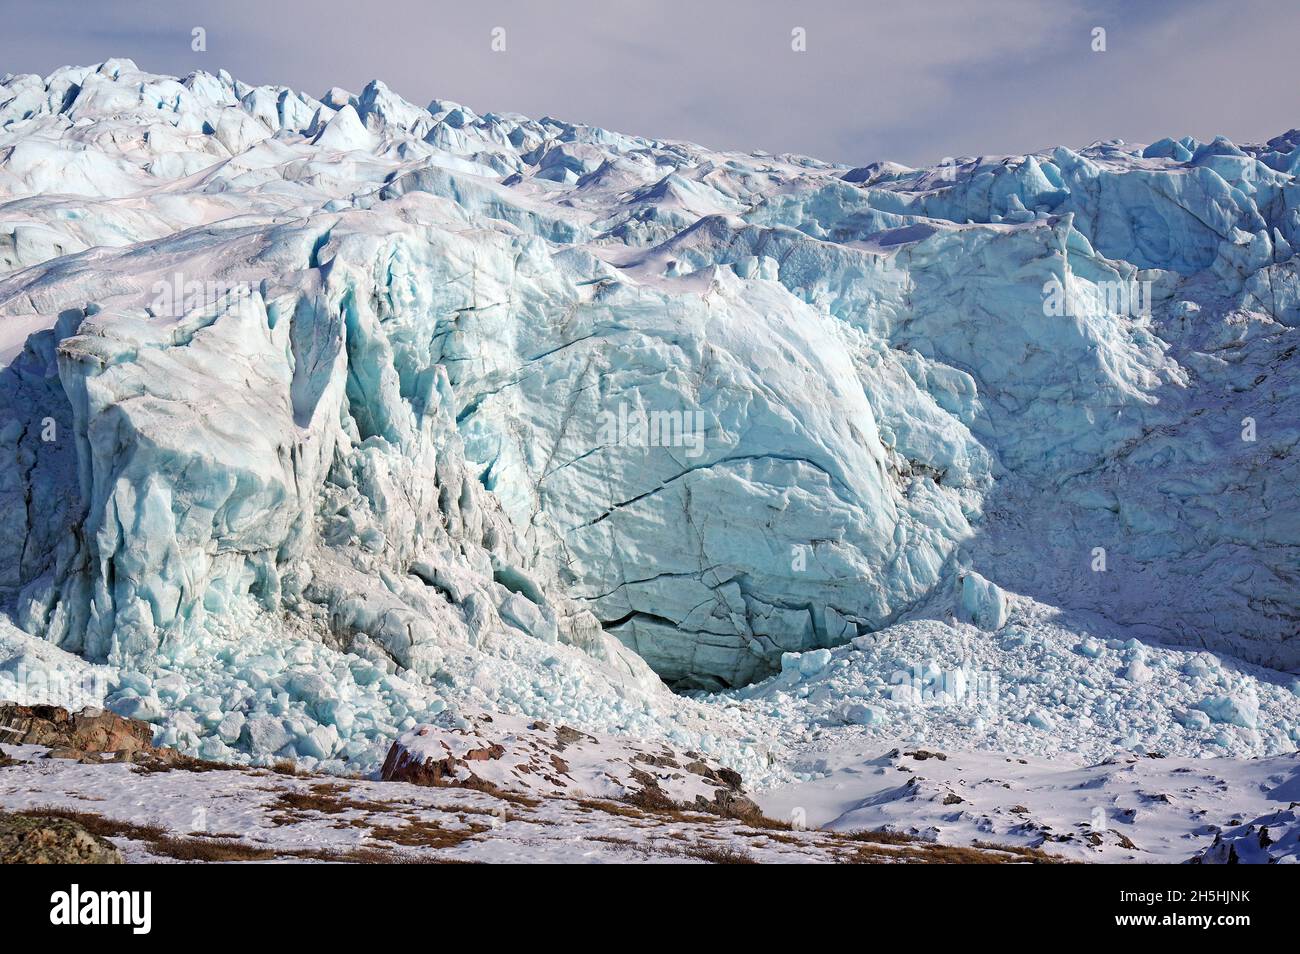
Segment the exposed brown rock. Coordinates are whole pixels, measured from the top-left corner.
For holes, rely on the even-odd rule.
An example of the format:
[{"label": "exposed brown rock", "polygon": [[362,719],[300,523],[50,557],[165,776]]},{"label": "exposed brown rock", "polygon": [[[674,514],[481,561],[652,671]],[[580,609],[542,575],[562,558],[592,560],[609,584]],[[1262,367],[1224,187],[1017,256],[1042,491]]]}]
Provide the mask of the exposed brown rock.
[{"label": "exposed brown rock", "polygon": [[33,817],[0,812],[0,863],[11,864],[120,864],[123,860],[119,851],[107,840],[91,833],[78,823],[69,819]]},{"label": "exposed brown rock", "polygon": [[700,811],[748,820],[761,818],[759,807],[744,795],[741,775],[696,752],[688,759],[661,745],[647,752],[637,741],[614,737],[603,738],[562,725],[497,714],[491,725],[479,715],[460,727],[429,725],[415,727],[392,744],[381,770],[382,779],[438,787],[467,787],[500,795],[504,792],[613,798],[643,810],[661,812]]},{"label": "exposed brown rock", "polygon": [[113,753],[112,759],[119,761],[151,761],[172,762],[182,758],[175,750],[152,746],[153,727],[148,723],[123,717],[101,709],[87,708],[73,714],[61,707],[45,705],[27,706],[13,704],[0,705],[0,733],[9,743],[45,746],[51,750],[47,757],[77,759],[90,762],[106,761],[104,754]]},{"label": "exposed brown rock", "polygon": [[462,779],[460,770],[467,762],[500,759],[505,753],[505,749],[499,743],[467,751],[463,758],[457,758],[448,751],[445,757],[440,759],[430,758],[420,759],[399,743],[395,742],[390,749],[381,770],[381,778],[387,781],[401,781],[419,785],[442,787],[466,787],[487,790],[493,787],[479,778],[470,770]]},{"label": "exposed brown rock", "polygon": [[557,747],[561,752],[569,745],[582,740],[596,741],[592,736],[565,725],[561,725],[556,728],[555,732]]},{"label": "exposed brown rock", "polygon": [[921,749],[910,752],[904,752],[904,756],[909,756],[919,761],[923,761],[929,759],[936,759],[940,761],[947,761],[947,756],[943,753]]},{"label": "exposed brown rock", "polygon": [[741,791],[743,787],[743,778],[739,773],[731,769],[724,767],[720,767],[717,771],[718,778],[730,789],[737,792]]},{"label": "exposed brown rock", "polygon": [[676,769],[682,766],[669,755],[657,755],[649,753],[638,753],[633,756],[633,760],[658,767]]},{"label": "exposed brown rock", "polygon": [[738,789],[722,788],[715,791],[712,803],[707,802],[702,795],[696,797],[696,806],[702,810],[725,817],[746,820],[755,820],[763,817],[760,807],[754,802],[740,793]]}]

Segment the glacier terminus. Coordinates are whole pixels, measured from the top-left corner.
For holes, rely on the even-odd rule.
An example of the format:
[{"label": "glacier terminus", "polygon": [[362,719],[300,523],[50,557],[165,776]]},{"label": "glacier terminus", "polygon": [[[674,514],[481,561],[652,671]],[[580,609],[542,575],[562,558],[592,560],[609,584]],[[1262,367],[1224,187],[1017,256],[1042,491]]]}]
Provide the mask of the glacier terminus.
[{"label": "glacier terminus", "polygon": [[[1123,781],[1088,767],[1133,758],[1150,774],[1220,759],[1244,793],[1300,744],[1300,130],[1258,144],[1184,138],[1055,147],[1028,155],[963,157],[919,169],[883,161],[852,168],[798,155],[729,152],[436,100],[420,107],[380,82],[316,96],[202,71],[175,79],[119,60],[0,78],[0,701],[98,707],[152,725],[154,744],[213,762],[344,775],[378,773],[396,739],[428,748],[428,726],[487,734],[480,712],[690,751],[744,777],[764,810],[846,830],[857,824],[979,839],[999,793],[955,788],[1009,757],[1048,813],[1075,797],[1049,762],[1125,809]],[[855,765],[911,765],[903,750],[959,752],[923,784],[870,799]],[[1149,856],[1182,861],[1214,840],[1159,814]],[[1109,834],[1074,847],[1118,856],[1131,849]],[[1010,819],[993,833],[1052,850]],[[1300,861],[1294,833],[1273,855]]]}]

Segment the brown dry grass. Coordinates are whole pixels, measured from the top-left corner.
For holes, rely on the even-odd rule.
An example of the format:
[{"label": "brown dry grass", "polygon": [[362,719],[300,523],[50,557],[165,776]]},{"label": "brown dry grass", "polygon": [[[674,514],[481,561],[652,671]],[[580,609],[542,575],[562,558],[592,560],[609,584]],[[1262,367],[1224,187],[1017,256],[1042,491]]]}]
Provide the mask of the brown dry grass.
[{"label": "brown dry grass", "polygon": [[[26,810],[18,814],[40,818],[60,818],[76,822],[94,834],[107,838],[119,838],[140,842],[150,853],[184,862],[257,862],[278,859],[292,859],[338,863],[382,864],[469,863],[457,860],[413,855],[407,852],[367,847],[344,849],[277,849],[249,844],[232,835],[196,833],[186,836],[174,834],[161,826],[118,821],[96,814],[52,807]],[[380,838],[401,846],[450,847],[470,836],[468,831],[459,840],[449,837],[460,833],[444,831],[443,843],[439,844],[427,829],[420,829],[419,836],[409,832],[405,837]]]},{"label": "brown dry grass", "polygon": [[[332,828],[357,830],[380,844],[366,843],[343,849],[270,848],[229,833],[174,833],[156,825],[121,822],[90,813],[56,808],[37,809],[23,814],[72,819],[98,835],[140,842],[153,854],[188,862],[257,862],[278,858],[353,863],[436,863],[444,860],[430,854],[453,848],[491,832],[497,825],[479,821],[492,814],[507,822],[554,825],[560,822],[531,815],[546,799],[496,789],[476,793],[512,806],[512,811],[460,801],[434,809],[449,817],[440,822],[414,813],[419,800],[408,796],[388,800],[354,795],[345,778],[298,775],[292,763],[284,762],[272,771],[298,780],[291,789],[278,784],[263,790],[273,794],[271,823],[286,826],[337,815]],[[591,839],[650,853],[666,853],[716,863],[759,863],[755,858],[735,841],[745,839],[756,848],[780,845],[803,848],[840,863],[908,863],[949,864],[1064,863],[1041,849],[976,842],[968,846],[939,845],[908,834],[885,831],[830,832],[797,830],[793,824],[750,811],[734,816],[714,806],[675,803],[654,785],[620,799],[580,798],[562,800],[584,814],[597,812],[626,820],[631,827],[650,830],[659,825],[684,827],[686,832],[668,831],[666,835],[681,847],[642,847],[614,835],[597,835]],[[191,758],[168,762],[136,763],[136,772],[231,770],[235,768]],[[251,774],[269,778],[270,772],[263,770]]]},{"label": "brown dry grass", "polygon": [[311,785],[305,790],[291,790],[271,789],[276,793],[276,806],[291,816],[304,816],[308,813],[335,814],[351,811],[374,813],[386,813],[404,810],[414,804],[409,800],[377,800],[353,797],[346,786],[330,782],[324,782]]},{"label": "brown dry grass", "polygon": [[875,844],[892,845],[901,845],[915,843],[927,844],[915,836],[902,833],[880,830],[881,831],[860,830],[841,834],[835,832],[833,836],[851,841]]},{"label": "brown dry grass", "polygon": [[211,761],[187,756],[180,756],[170,760],[158,758],[142,758],[132,763],[132,770],[137,774],[156,774],[174,771],[184,771],[196,773],[219,771],[241,771],[240,766]]},{"label": "brown dry grass", "polygon": [[648,813],[638,807],[614,802],[595,799],[577,799],[576,804],[582,809],[589,812],[600,812],[630,819],[643,819],[648,817]]},{"label": "brown dry grass", "polygon": [[757,860],[747,852],[728,845],[721,846],[697,845],[684,850],[683,854],[712,864],[758,864]]},{"label": "brown dry grass", "polygon": [[40,808],[19,813],[29,817],[44,818],[59,818],[76,822],[92,833],[107,838],[122,838],[145,843],[151,853],[184,861],[220,862],[225,861],[254,861],[269,860],[277,856],[274,851],[249,845],[235,839],[220,837],[190,838],[173,834],[161,826],[118,821],[93,813],[54,808]]},{"label": "brown dry grass", "polygon": [[410,817],[405,825],[398,826],[382,825],[367,825],[366,829],[372,838],[401,846],[434,849],[444,849],[453,848],[492,828],[487,825],[473,824],[461,829],[449,829],[432,820]]},{"label": "brown dry grass", "polygon": [[888,863],[953,864],[1058,864],[1067,862],[1037,849],[979,843],[969,846],[943,845],[903,836],[904,841],[868,841],[853,839],[858,842],[850,851],[839,853],[840,862],[857,864]]}]

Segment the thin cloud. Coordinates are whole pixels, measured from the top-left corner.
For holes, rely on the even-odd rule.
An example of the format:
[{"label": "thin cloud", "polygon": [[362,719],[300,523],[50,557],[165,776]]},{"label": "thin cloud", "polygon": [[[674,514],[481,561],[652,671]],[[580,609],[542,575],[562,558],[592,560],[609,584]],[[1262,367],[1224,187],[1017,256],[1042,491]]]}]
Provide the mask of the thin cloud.
[{"label": "thin cloud", "polygon": [[[1125,4],[1100,0],[1018,0],[887,2],[753,0],[746,2],[567,0],[545,5],[519,0],[480,4],[393,0],[360,12],[352,0],[229,0],[221,5],[183,0],[163,6],[141,0],[96,4],[0,1],[0,71],[47,73],[60,65],[128,55],[146,69],[177,74],[224,67],[247,82],[285,84],[318,95],[333,84],[354,90],[379,77],[412,102],[451,98],[478,109],[554,116],[662,138],[688,139],[719,148],[799,152],[856,165],[885,157],[916,164],[958,154],[1020,152],[1060,143],[1079,146],[1100,138],[1147,140],[1168,134],[1260,139],[1282,132],[1293,121],[1295,93],[1260,72],[1261,64],[1288,62],[1300,22],[1300,8],[1283,0]],[[190,30],[206,28],[208,52],[192,52]],[[1107,29],[1107,52],[1091,51],[1092,27]],[[791,50],[791,29],[806,30],[807,52]],[[492,28],[506,29],[506,52],[492,52]]]}]

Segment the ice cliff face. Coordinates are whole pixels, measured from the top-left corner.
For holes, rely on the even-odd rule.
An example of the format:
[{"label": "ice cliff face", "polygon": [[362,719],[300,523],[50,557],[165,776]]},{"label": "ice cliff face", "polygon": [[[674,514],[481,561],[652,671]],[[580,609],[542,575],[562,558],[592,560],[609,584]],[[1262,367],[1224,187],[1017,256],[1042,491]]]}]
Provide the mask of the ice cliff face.
[{"label": "ice cliff face", "polygon": [[[604,693],[656,698],[658,681],[703,689],[742,685],[780,670],[782,653],[840,645],[916,612],[954,611],[989,630],[1005,622],[1005,591],[1023,593],[1162,641],[1212,649],[1278,668],[1300,666],[1296,421],[1300,133],[1255,146],[1165,140],[1142,149],[1116,143],[913,170],[884,163],[852,170],[801,157],[727,154],[552,120],[477,113],[451,102],[415,107],[379,83],[321,99],[199,72],[179,81],[117,62],[0,79],[0,456],[0,593],[15,624],[89,660],[141,671],[211,653],[213,634],[303,637],[420,683],[475,685],[476,660],[576,649]],[[336,726],[326,700],[240,659],[208,713],[219,718],[244,691]],[[281,749],[233,725],[220,738],[251,752]],[[116,698],[147,710],[158,698],[126,680]],[[318,758],[351,757],[336,734],[312,744]],[[395,703],[393,724],[422,710]]]}]

